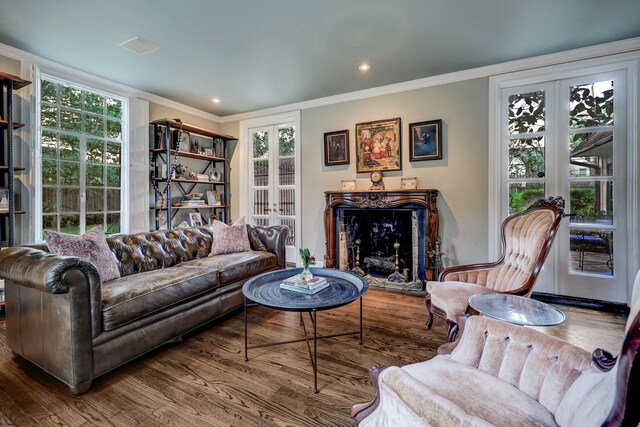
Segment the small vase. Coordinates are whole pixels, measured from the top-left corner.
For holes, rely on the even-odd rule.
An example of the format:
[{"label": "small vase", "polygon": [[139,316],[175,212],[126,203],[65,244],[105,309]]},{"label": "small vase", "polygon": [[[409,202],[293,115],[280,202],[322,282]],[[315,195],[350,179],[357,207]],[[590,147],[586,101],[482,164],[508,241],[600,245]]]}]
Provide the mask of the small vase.
[{"label": "small vase", "polygon": [[307,281],[311,280],[313,278],[313,274],[310,271],[308,267],[309,266],[304,266],[301,276],[302,280]]}]

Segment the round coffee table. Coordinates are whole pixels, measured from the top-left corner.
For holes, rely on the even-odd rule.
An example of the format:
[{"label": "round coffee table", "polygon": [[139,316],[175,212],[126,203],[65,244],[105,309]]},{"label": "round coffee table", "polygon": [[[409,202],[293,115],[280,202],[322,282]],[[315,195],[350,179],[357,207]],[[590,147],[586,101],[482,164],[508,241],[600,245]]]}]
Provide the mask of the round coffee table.
[{"label": "round coffee table", "polygon": [[[282,281],[302,272],[302,268],[292,269],[280,270],[264,273],[249,280],[243,285],[245,325],[245,361],[248,361],[248,349],[252,349],[306,341],[314,373],[314,393],[318,393],[317,382],[317,340],[342,336],[359,334],[361,345],[363,341],[362,315],[362,297],[368,289],[368,283],[358,275],[335,269],[313,268],[309,269],[314,276],[324,277],[330,283],[328,287],[312,295],[301,293],[279,288]],[[300,321],[305,337],[301,339],[269,343],[249,346],[248,335],[247,307],[259,305],[278,310],[300,312]],[[331,309],[346,305],[360,298],[360,331],[340,333],[322,336],[317,336],[317,312]],[[310,342],[311,338],[307,332],[302,313],[308,312],[313,326],[313,353]]]},{"label": "round coffee table", "polygon": [[494,293],[485,293],[471,296],[468,303],[471,308],[484,315],[518,325],[535,326],[553,326],[562,323],[565,319],[564,313],[551,305],[533,299],[515,295]]}]

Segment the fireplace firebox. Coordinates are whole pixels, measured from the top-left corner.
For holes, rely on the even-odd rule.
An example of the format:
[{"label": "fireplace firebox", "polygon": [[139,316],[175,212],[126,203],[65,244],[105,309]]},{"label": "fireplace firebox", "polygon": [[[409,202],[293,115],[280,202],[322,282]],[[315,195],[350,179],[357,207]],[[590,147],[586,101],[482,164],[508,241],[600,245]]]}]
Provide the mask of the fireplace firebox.
[{"label": "fireplace firebox", "polygon": [[439,221],[437,206],[437,190],[405,190],[373,191],[326,191],[325,228],[327,251],[325,267],[359,271],[375,285],[385,282],[404,282],[408,284],[423,284],[425,280],[434,280],[434,266],[430,265],[428,253],[429,247],[437,242]]}]

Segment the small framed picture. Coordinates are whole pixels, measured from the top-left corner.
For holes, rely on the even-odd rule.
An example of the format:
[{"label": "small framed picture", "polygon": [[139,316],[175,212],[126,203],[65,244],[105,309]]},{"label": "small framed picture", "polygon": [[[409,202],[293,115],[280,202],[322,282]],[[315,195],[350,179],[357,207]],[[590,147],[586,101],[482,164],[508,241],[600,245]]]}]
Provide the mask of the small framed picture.
[{"label": "small framed picture", "polygon": [[404,189],[410,190],[417,189],[417,177],[409,177],[405,178],[401,178],[401,189],[406,190]]},{"label": "small framed picture", "polygon": [[324,134],[324,142],[325,166],[343,165],[347,165],[350,163],[349,152],[349,130],[342,130],[340,131],[329,132]]},{"label": "small framed picture", "polygon": [[219,191],[209,190],[207,192],[206,190],[207,204],[210,206],[221,206],[222,204],[221,196]]},{"label": "small framed picture", "polygon": [[442,149],[442,120],[434,120],[414,123],[409,125],[410,141],[410,161],[416,161],[435,160],[443,158]]},{"label": "small framed picture", "polygon": [[6,211],[9,209],[8,188],[0,188],[0,211]]},{"label": "small framed picture", "polygon": [[203,224],[201,214],[197,212],[190,212],[189,215],[190,224],[192,227],[196,227],[204,225]]},{"label": "small framed picture", "polygon": [[356,188],[356,180],[341,180],[341,190],[355,190]]},{"label": "small framed picture", "polygon": [[204,147],[203,152],[204,155],[213,156],[213,148],[205,148]]}]

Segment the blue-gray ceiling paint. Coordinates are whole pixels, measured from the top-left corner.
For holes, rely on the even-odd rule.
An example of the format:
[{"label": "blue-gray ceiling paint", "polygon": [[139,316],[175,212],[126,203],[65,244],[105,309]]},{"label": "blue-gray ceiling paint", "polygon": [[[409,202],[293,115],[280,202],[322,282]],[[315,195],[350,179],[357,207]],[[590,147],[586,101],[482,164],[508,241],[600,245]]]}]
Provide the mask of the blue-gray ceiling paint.
[{"label": "blue-gray ceiling paint", "polygon": [[[62,64],[195,107],[221,116],[271,107],[488,65],[640,36],[640,0],[271,0],[0,0],[0,42],[28,51]],[[139,57],[118,46],[122,41],[138,35],[160,46],[160,50]],[[374,69],[364,75],[356,68],[361,61],[369,61]],[[221,98],[222,103],[216,105],[211,102],[213,96]]]}]

